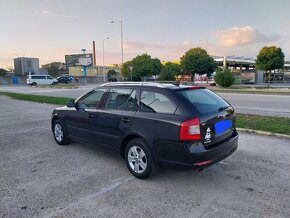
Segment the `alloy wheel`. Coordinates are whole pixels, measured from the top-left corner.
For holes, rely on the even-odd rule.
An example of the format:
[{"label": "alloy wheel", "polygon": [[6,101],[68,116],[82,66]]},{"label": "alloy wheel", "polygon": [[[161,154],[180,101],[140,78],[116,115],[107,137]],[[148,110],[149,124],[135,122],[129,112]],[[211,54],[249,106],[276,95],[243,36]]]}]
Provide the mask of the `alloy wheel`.
[{"label": "alloy wheel", "polygon": [[138,173],[142,173],[146,170],[147,164],[147,158],[145,152],[138,146],[133,146],[129,149],[128,154],[128,161],[131,168],[134,172]]},{"label": "alloy wheel", "polygon": [[57,141],[60,142],[63,140],[63,133],[61,125],[58,123],[56,123],[54,127],[54,134]]}]

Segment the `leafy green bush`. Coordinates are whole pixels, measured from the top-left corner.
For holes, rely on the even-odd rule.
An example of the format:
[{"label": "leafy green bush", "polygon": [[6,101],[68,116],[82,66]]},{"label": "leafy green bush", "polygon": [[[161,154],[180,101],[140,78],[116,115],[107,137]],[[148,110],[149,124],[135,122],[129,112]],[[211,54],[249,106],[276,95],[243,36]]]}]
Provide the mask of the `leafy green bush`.
[{"label": "leafy green bush", "polygon": [[214,78],[215,82],[219,85],[223,87],[229,87],[234,84],[235,79],[233,74],[230,70],[226,69],[222,70],[223,69],[218,68],[216,72],[216,74]]},{"label": "leafy green bush", "polygon": [[180,73],[180,69],[181,71],[180,65],[175,63],[168,62],[163,65],[159,76],[159,81],[175,81],[175,76],[178,76]]}]

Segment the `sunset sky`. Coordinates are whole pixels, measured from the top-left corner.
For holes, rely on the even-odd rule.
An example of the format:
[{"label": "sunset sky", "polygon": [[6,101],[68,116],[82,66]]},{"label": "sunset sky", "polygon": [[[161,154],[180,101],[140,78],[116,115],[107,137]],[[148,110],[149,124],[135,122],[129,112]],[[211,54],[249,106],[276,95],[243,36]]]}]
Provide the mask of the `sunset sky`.
[{"label": "sunset sky", "polygon": [[13,66],[13,58],[19,56],[38,57],[41,64],[56,61],[64,61],[64,54],[81,53],[81,48],[86,48],[88,52],[92,52],[92,41],[96,40],[97,58],[97,64],[102,65],[102,39],[111,38],[105,41],[105,60],[106,64],[121,62],[120,34],[120,26],[117,22],[111,25],[110,21],[122,19],[124,36],[124,61],[129,60],[139,54],[147,53],[162,60],[175,60],[180,58],[187,49],[197,46],[207,48],[209,55],[232,55],[250,57],[255,57],[262,46],[269,45],[275,45],[281,47],[288,61],[290,57],[290,0],[271,1],[267,0],[245,0],[241,1],[231,0],[143,0],[37,0],[0,0],[0,67]]}]

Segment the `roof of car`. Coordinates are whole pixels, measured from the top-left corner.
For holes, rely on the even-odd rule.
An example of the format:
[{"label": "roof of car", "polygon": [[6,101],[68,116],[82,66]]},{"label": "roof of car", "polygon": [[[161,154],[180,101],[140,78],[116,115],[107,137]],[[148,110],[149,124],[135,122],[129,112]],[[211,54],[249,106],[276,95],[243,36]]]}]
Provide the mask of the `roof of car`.
[{"label": "roof of car", "polygon": [[154,82],[109,82],[111,83],[107,83],[100,85],[104,87],[109,86],[139,86],[154,87],[161,88],[174,89],[199,88],[205,88],[203,87],[198,86],[194,85],[186,84],[181,83],[181,84],[176,83]]}]

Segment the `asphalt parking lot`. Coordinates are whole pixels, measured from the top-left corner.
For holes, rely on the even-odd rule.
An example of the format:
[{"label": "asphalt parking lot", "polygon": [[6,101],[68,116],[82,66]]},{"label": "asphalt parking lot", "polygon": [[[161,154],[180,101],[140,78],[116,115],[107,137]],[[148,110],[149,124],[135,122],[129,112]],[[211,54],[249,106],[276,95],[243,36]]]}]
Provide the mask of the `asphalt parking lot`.
[{"label": "asphalt parking lot", "polygon": [[281,138],[264,136],[252,134],[240,133],[240,139],[238,151],[219,164],[200,172],[181,170],[162,169],[153,177],[144,181],[133,178],[121,158],[77,143],[73,143],[67,146],[60,146],[55,143],[50,128],[50,118],[53,105],[43,104],[13,100],[0,95],[0,217],[167,217],[289,217],[290,211],[290,140]]}]

